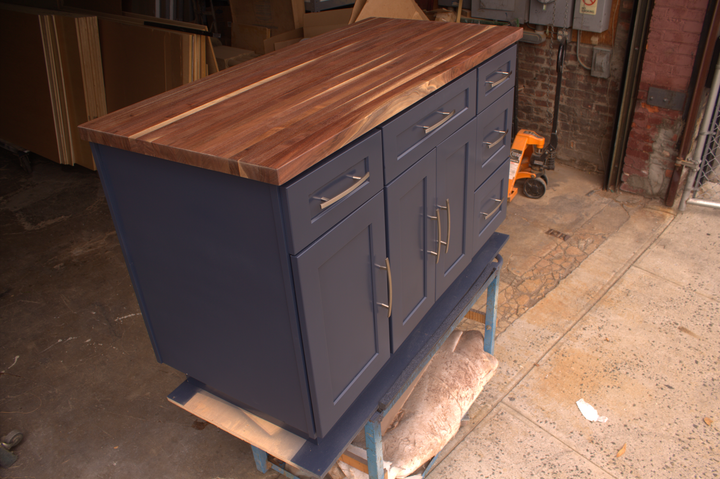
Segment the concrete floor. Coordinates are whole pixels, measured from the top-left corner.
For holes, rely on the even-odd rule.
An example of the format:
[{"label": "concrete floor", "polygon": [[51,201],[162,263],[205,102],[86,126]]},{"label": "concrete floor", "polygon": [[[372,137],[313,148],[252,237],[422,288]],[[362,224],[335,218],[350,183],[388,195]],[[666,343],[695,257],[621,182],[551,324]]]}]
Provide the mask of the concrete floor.
[{"label": "concrete floor", "polygon": [[[522,477],[717,477],[720,467],[718,422],[707,424],[703,419],[720,420],[718,365],[720,352],[720,212],[691,206],[678,218],[658,203],[634,196],[601,192],[601,178],[560,165],[550,176],[550,190],[540,201],[516,198],[501,229],[512,236],[505,249],[496,354],[501,366],[469,413],[457,437],[445,448],[431,478]],[[165,398],[183,379],[183,375],[155,361],[96,173],[35,159],[33,174],[27,174],[9,157],[0,160],[0,435],[14,428],[25,432],[25,441],[15,449],[20,459],[11,469],[0,469],[0,477],[111,478],[163,477],[184,478],[276,478],[278,473],[259,474],[247,444],[169,404]],[[582,397],[610,419],[605,424],[591,423],[582,417],[574,403]],[[467,319],[462,328],[479,327]],[[615,457],[625,443],[625,454]]]}]

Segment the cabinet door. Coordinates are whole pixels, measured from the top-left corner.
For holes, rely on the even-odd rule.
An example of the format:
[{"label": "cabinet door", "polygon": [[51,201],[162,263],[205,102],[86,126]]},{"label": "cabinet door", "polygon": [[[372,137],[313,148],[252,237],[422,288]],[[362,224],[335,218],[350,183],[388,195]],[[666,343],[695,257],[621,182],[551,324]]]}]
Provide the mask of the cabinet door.
[{"label": "cabinet door", "polygon": [[388,254],[392,270],[393,306],[391,321],[392,351],[396,351],[404,340],[424,316],[435,301],[435,285],[436,261],[439,247],[438,222],[436,215],[436,150],[433,150],[386,187],[386,209],[388,236]]},{"label": "cabinet door", "polygon": [[388,309],[378,303],[389,304],[386,260],[383,193],[379,193],[299,254],[293,258],[293,264],[301,323],[303,330],[306,360],[317,429],[319,438],[325,435],[390,357]]},{"label": "cabinet door", "polygon": [[474,119],[438,146],[437,151],[437,191],[438,201],[437,205],[440,218],[442,237],[444,242],[441,246],[438,267],[436,273],[436,297],[440,296],[472,260],[472,234],[473,182],[475,174],[476,140],[476,120]]}]

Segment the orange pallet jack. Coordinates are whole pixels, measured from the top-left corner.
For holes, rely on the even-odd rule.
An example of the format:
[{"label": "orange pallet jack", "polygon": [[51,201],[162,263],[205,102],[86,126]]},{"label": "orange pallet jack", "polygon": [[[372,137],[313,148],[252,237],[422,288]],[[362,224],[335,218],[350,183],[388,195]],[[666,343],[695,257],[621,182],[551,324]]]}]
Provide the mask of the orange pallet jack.
[{"label": "orange pallet jack", "polygon": [[530,130],[523,130],[519,131],[513,142],[510,154],[510,170],[508,186],[508,203],[517,195],[519,189],[515,185],[516,180],[525,180],[523,186],[523,193],[528,197],[534,199],[540,198],[545,194],[548,184],[548,178],[545,174],[546,170],[554,170],[555,158],[555,152],[558,140],[558,114],[563,70],[567,41],[564,36],[559,45],[557,61],[557,78],[551,138],[547,148],[545,148],[545,138]]}]

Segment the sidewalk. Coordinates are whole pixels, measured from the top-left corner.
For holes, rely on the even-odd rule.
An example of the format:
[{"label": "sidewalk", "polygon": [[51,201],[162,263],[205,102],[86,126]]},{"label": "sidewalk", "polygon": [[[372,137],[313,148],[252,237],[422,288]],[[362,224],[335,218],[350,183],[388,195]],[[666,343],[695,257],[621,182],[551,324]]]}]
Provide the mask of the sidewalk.
[{"label": "sidewalk", "polygon": [[[717,477],[720,470],[720,379],[718,375],[720,347],[720,211],[689,205],[685,213],[676,217],[658,203],[647,202],[618,195],[599,192],[590,196],[603,196],[629,213],[626,220],[614,232],[610,231],[618,216],[609,213],[618,209],[609,203],[575,226],[578,234],[606,224],[607,237],[564,279],[533,306],[507,325],[498,337],[495,354],[501,363],[495,375],[471,410],[457,437],[442,452],[443,459],[429,477],[433,479],[496,477],[525,478],[530,477],[653,478]],[[545,239],[526,230],[520,248],[511,242],[504,253],[510,270],[521,261],[521,251],[536,251]],[[583,398],[609,419],[606,423],[590,422],[582,416],[575,402]],[[544,208],[542,204],[527,206],[527,198],[510,205],[509,215],[532,216],[532,209]],[[547,203],[556,202],[559,194],[567,201],[581,201],[567,196],[556,188],[548,193]],[[564,215],[547,210],[540,217],[551,222]],[[523,226],[509,216],[506,227],[512,230]],[[560,176],[578,177],[578,173],[560,171]],[[548,247],[536,264],[547,258],[552,248]],[[567,207],[581,214],[576,204]]]}]

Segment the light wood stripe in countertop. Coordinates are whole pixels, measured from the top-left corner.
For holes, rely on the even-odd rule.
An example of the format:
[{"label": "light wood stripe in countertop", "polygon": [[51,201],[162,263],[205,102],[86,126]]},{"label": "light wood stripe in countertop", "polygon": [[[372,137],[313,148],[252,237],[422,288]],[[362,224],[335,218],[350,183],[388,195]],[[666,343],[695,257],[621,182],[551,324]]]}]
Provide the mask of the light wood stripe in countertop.
[{"label": "light wood stripe in countertop", "polygon": [[388,19],[371,19],[366,21],[310,39],[210,76],[81,125],[81,135],[88,141],[278,185],[286,182],[352,141],[519,40],[522,36],[521,28]]}]

